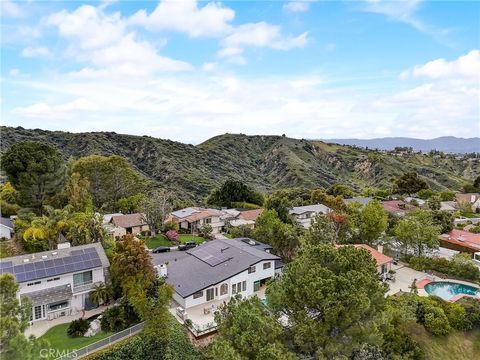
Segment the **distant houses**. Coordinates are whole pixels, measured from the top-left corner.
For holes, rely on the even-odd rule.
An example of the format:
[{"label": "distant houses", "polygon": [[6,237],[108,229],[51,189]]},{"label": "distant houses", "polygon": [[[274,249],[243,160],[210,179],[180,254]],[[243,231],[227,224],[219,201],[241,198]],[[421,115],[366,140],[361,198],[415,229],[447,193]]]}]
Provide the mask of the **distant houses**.
[{"label": "distant houses", "polygon": [[137,235],[150,230],[149,226],[144,219],[143,214],[139,213],[132,213],[134,214],[119,215],[115,215],[115,214],[111,216],[110,223],[117,229],[115,233],[119,235],[115,236],[122,236],[126,234],[130,234]]},{"label": "distant houses", "polygon": [[289,213],[293,218],[296,223],[300,226],[307,229],[311,226],[313,220],[317,215],[322,214],[327,214],[333,211],[332,209],[322,204],[317,204],[313,205],[309,205],[305,206],[294,207],[290,209]]},{"label": "distant houses", "polygon": [[180,230],[184,230],[193,233],[198,233],[203,225],[210,225],[212,228],[212,234],[219,234],[224,226],[224,222],[221,218],[221,211],[214,209],[207,209],[195,207],[191,207],[179,210],[178,210],[171,213],[167,220],[176,222],[179,226]]},{"label": "distant houses", "polygon": [[457,229],[454,229],[449,232],[441,235],[439,239],[440,239],[440,246],[453,250],[470,253],[480,252],[480,234],[477,234]]}]

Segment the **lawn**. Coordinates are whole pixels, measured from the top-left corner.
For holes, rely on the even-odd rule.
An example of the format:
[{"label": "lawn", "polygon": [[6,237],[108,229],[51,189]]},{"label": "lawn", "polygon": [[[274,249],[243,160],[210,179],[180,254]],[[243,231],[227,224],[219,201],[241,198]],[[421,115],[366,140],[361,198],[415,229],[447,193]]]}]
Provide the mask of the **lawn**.
[{"label": "lawn", "polygon": [[181,243],[185,243],[190,241],[194,241],[198,244],[200,244],[204,242],[204,238],[200,236],[188,234],[179,234],[179,240]]},{"label": "lawn", "polygon": [[46,340],[50,343],[49,348],[58,350],[57,354],[61,354],[64,350],[64,353],[73,351],[81,348],[96,342],[113,334],[114,333],[101,331],[94,336],[90,337],[86,337],[70,338],[67,334],[68,323],[55,326],[48,330],[40,339]]},{"label": "lawn", "polygon": [[413,330],[413,335],[420,343],[425,350],[426,360],[463,360],[478,359],[478,355],[480,350],[480,331],[478,330],[466,332],[456,331],[445,337],[440,337],[429,334],[420,326],[415,326]]},{"label": "lawn", "polygon": [[170,242],[163,234],[159,234],[153,237],[142,237],[146,245],[149,249],[154,249],[160,246],[173,246],[172,242]]}]

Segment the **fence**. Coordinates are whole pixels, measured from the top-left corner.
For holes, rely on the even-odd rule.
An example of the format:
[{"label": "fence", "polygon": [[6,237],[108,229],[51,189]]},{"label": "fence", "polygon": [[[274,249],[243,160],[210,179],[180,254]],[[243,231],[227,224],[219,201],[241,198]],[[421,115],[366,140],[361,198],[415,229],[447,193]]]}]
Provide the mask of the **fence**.
[{"label": "fence", "polygon": [[71,352],[67,354],[56,359],[57,360],[79,359],[80,358],[95,352],[101,348],[109,345],[121,339],[126,338],[135,334],[142,330],[145,324],[146,323],[142,322],[131,327],[114,334],[108,337],[91,344],[87,346]]}]

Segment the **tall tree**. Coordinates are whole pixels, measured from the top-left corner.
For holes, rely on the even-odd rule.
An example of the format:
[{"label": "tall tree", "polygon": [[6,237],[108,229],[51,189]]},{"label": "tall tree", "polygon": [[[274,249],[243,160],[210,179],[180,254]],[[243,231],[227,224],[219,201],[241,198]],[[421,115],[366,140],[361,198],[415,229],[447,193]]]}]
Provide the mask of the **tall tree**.
[{"label": "tall tree", "polygon": [[66,193],[68,200],[68,202],[72,207],[74,211],[85,211],[89,210],[92,211],[93,209],[92,197],[89,191],[90,187],[90,183],[88,179],[75,172],[70,175],[67,181],[66,186]]},{"label": "tall tree", "polygon": [[302,354],[328,359],[347,358],[364,344],[380,345],[383,339],[379,328],[382,323],[382,313],[386,288],[378,280],[376,264],[368,251],[348,246],[337,248],[330,245],[306,245],[291,263],[287,264],[281,277],[267,288],[267,295],[269,306],[277,314],[287,314],[293,341]]},{"label": "tall tree", "polygon": [[320,214],[314,218],[311,225],[303,237],[304,241],[310,244],[337,244],[346,243],[350,236],[349,232],[350,228],[347,216],[346,214],[334,212],[326,215]]},{"label": "tall tree", "polygon": [[284,342],[286,339],[283,328],[278,322],[276,318],[267,313],[257,296],[243,301],[237,298],[232,298],[230,302],[220,311],[216,313],[215,320],[218,325],[218,337],[215,344],[210,348],[209,358],[214,359],[255,359],[287,360],[298,358],[285,347]]},{"label": "tall tree", "polygon": [[427,183],[421,178],[420,178],[416,172],[406,172],[395,181],[396,188],[396,192],[400,194],[406,194],[411,195],[416,193],[423,189],[428,189]]},{"label": "tall tree", "polygon": [[207,198],[206,202],[211,205],[231,207],[233,202],[243,202],[252,203],[258,205],[263,205],[263,195],[255,191],[240,180],[228,179],[222,184],[220,188],[215,189]]},{"label": "tall tree", "polygon": [[153,191],[150,195],[145,197],[140,207],[143,215],[143,219],[149,226],[152,236],[156,236],[155,235],[159,230],[163,230],[165,220],[167,216],[173,209],[173,193],[168,190],[162,189],[160,190]]},{"label": "tall tree", "polygon": [[66,170],[64,162],[60,153],[55,146],[46,143],[31,141],[24,141],[15,144],[10,147],[2,157],[1,167],[6,173],[10,182],[18,192],[18,199],[21,206],[34,209],[37,214],[41,214],[44,206],[50,197],[56,194],[63,186],[65,179]]},{"label": "tall tree", "polygon": [[117,211],[118,200],[141,192],[147,187],[147,180],[137,172],[125,158],[116,155],[108,156],[93,155],[81,158],[73,162],[70,167],[71,173],[78,173],[81,178],[87,178],[90,184],[90,194],[92,195],[94,207],[100,209],[107,211]]},{"label": "tall tree", "polygon": [[354,218],[354,225],[357,231],[355,232],[356,236],[355,242],[373,244],[387,228],[388,224],[388,216],[379,201],[373,200],[352,214],[352,218]]},{"label": "tall tree", "polygon": [[27,339],[23,334],[27,327],[31,315],[32,307],[31,303],[28,298],[22,298],[21,305],[17,298],[17,294],[19,287],[12,274],[6,273],[0,276],[0,358],[7,360],[23,360],[38,359],[40,356],[40,351],[41,347],[47,345],[43,340],[43,342],[33,339],[35,338]]},{"label": "tall tree", "polygon": [[396,225],[394,229],[395,238],[402,246],[404,253],[408,253],[409,250],[413,250],[416,256],[422,256],[426,250],[438,248],[439,242],[438,236],[440,235],[441,226],[435,224],[431,212],[420,210],[416,210],[405,218],[399,221]]}]

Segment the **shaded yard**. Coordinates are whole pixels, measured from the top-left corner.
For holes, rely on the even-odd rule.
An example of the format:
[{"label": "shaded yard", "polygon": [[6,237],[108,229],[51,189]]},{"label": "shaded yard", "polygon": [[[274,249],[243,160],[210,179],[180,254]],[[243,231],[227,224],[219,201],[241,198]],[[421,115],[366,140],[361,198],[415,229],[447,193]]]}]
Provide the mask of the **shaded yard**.
[{"label": "shaded yard", "polygon": [[[90,337],[84,337],[72,338],[67,335],[67,329],[70,323],[68,323],[55,326],[50,329],[42,336],[38,339],[43,339],[49,341],[49,349],[55,349],[57,354],[72,352],[76,350],[96,342],[113,334],[112,332],[107,332],[101,331],[94,336]],[[58,357],[58,355],[53,357],[54,358]]]}]

